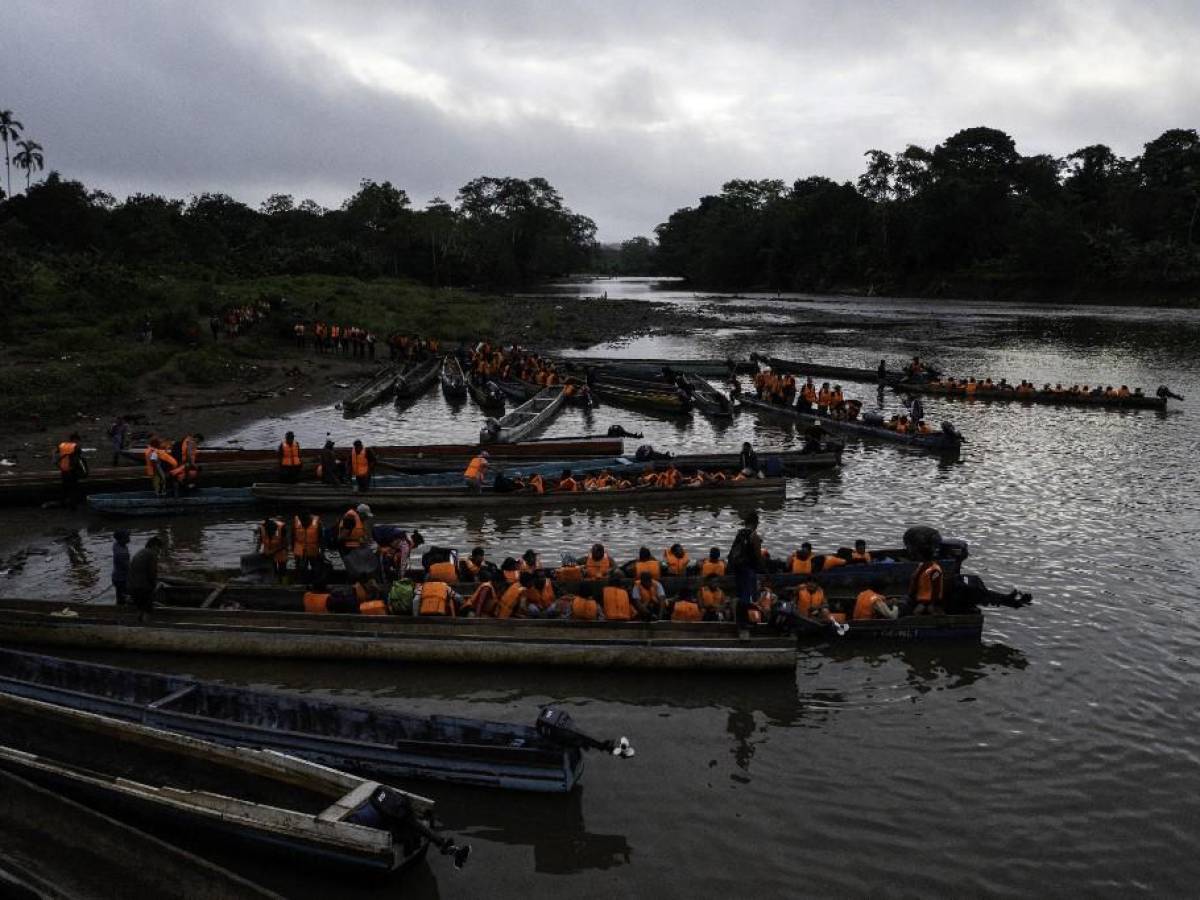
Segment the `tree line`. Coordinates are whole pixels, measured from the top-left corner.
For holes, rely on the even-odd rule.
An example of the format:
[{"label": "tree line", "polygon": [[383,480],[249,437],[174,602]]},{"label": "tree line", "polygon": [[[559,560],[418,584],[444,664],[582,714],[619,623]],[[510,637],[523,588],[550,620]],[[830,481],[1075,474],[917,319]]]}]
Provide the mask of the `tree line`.
[{"label": "tree line", "polygon": [[678,210],[655,230],[657,245],[644,237],[628,241],[608,256],[613,271],[625,271],[627,261],[657,274],[682,276],[699,287],[830,291],[840,289],[969,295],[1028,289],[1061,293],[1097,288],[1106,292],[1195,291],[1200,284],[1200,142],[1195,129],[1171,129],[1146,144],[1141,155],[1127,160],[1101,144],[1084,147],[1064,157],[1019,154],[1012,136],[989,127],[961,130],[930,150],[912,144],[898,153],[868,150],[866,170],[853,184],[814,176],[787,184],[781,180],[736,180],[725,183],[720,194],[701,197],[698,205]]}]

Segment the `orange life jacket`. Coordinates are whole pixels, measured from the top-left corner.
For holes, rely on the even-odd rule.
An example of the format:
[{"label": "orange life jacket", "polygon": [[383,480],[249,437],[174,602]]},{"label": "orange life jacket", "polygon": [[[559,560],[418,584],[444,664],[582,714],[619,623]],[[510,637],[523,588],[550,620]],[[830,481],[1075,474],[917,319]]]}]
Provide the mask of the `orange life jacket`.
[{"label": "orange life jacket", "polygon": [[296,442],[289,444],[286,441],[280,444],[281,458],[281,465],[286,468],[293,468],[302,466],[300,447]]},{"label": "orange life jacket", "polygon": [[440,580],[427,580],[423,584],[421,590],[421,600],[419,608],[419,615],[444,616],[455,616],[453,605],[451,601],[451,590],[448,584]]},{"label": "orange life jacket", "polygon": [[811,593],[802,586],[797,592],[797,610],[800,615],[806,617],[811,617],[816,610],[827,605],[824,591],[819,587]]},{"label": "orange life jacket", "polygon": [[501,618],[508,618],[512,616],[520,600],[524,594],[525,589],[518,583],[514,583],[509,586],[499,600],[496,611],[496,617]]},{"label": "orange life jacket", "polygon": [[270,556],[278,563],[286,560],[287,554],[286,534],[283,521],[276,519],[277,528],[273,537],[267,534],[266,524],[260,523],[258,527],[259,535],[260,551],[263,555]]},{"label": "orange life jacket", "polygon": [[701,621],[702,614],[699,605],[693,601],[676,600],[673,605],[671,621]]},{"label": "orange life jacket", "polygon": [[311,524],[308,528],[304,527],[299,517],[295,517],[293,521],[293,535],[292,552],[297,559],[304,558],[317,558],[320,554],[320,522],[314,517]]},{"label": "orange life jacket", "polygon": [[914,574],[910,589],[915,600],[919,603],[933,603],[941,601],[943,588],[943,573],[939,564],[935,560],[927,563],[923,563]]},{"label": "orange life jacket", "polygon": [[[349,548],[356,548],[361,545],[365,537],[365,525],[356,510],[351,509],[339,520],[338,535],[344,547]],[[348,532],[344,524],[344,520],[347,516],[352,517],[354,523]]]},{"label": "orange life jacket", "polygon": [[612,586],[606,586],[603,590],[603,606],[605,617],[610,620],[617,620],[626,621],[633,618],[634,613],[628,592],[623,588]]},{"label": "orange life jacket", "polygon": [[685,550],[681,557],[675,557],[669,548],[664,553],[664,557],[669,574],[681,576],[686,574],[689,562],[689,556]]},{"label": "orange life jacket", "polygon": [[65,474],[70,472],[72,468],[72,457],[78,445],[75,442],[65,441],[58,444],[58,452],[59,456],[58,467],[60,471]]},{"label": "orange life jacket", "polygon": [[475,456],[470,461],[464,473],[464,479],[482,479],[488,461],[481,456]]},{"label": "orange life jacket", "polygon": [[315,614],[328,612],[328,600],[330,595],[327,593],[306,592],[303,597],[304,609],[305,613],[313,613]]},{"label": "orange life jacket", "polygon": [[560,480],[558,486],[558,490],[564,492],[577,492],[579,489],[579,484],[575,479],[568,477]]},{"label": "orange life jacket", "polygon": [[474,591],[464,607],[472,609],[476,616],[490,616],[494,614],[494,608],[496,601],[496,594],[495,587],[489,582],[483,582]]},{"label": "orange life jacket", "polygon": [[822,571],[824,571],[846,565],[847,561],[839,556],[832,554],[823,556]]},{"label": "orange life jacket", "polygon": [[701,577],[706,578],[712,575],[723,577],[726,572],[726,563],[722,560],[714,561],[710,560],[706,560],[702,563],[701,570]]},{"label": "orange life jacket", "polygon": [[460,566],[465,572],[466,577],[472,580],[477,580],[482,567],[477,565],[468,557],[460,561]]},{"label": "orange life jacket", "polygon": [[452,584],[457,583],[458,579],[458,575],[455,567],[453,563],[449,561],[445,561],[431,564],[428,568],[426,575],[426,583],[428,584],[430,580]]},{"label": "orange life jacket", "polygon": [[857,550],[851,553],[851,562],[862,563],[872,563],[872,557],[869,551],[858,552]]},{"label": "orange life jacket", "polygon": [[793,574],[811,574],[813,557],[811,554],[805,559],[801,559],[798,553],[794,553],[789,556],[788,561],[789,572]]},{"label": "orange life jacket", "polygon": [[353,476],[358,477],[366,477],[370,471],[370,467],[366,447],[360,452],[351,447],[351,471]]},{"label": "orange life jacket", "polygon": [[553,604],[555,600],[554,587],[548,578],[540,594],[536,589],[531,587],[527,592],[527,599],[543,610],[550,608]]},{"label": "orange life jacket", "polygon": [[868,620],[876,617],[876,612],[873,606],[877,600],[882,600],[887,599],[871,589],[865,589],[858,594],[855,603],[852,616],[853,620]]},{"label": "orange life jacket", "polygon": [[599,606],[594,599],[575,596],[571,602],[571,617],[574,619],[593,621],[598,619]]},{"label": "orange life jacket", "polygon": [[545,485],[542,476],[538,474],[534,474],[529,479],[527,483],[528,487],[536,494],[545,494]]},{"label": "orange life jacket", "polygon": [[576,582],[582,580],[583,576],[583,571],[581,567],[573,564],[559,567],[555,572],[555,580],[559,582]]},{"label": "orange life jacket", "polygon": [[584,564],[587,579],[598,579],[606,577],[613,565],[611,558],[606,552],[600,560],[595,560],[590,552]]},{"label": "orange life jacket", "polygon": [[360,602],[358,609],[360,614],[365,615],[387,615],[387,608],[386,603],[382,600],[371,600],[369,601]]},{"label": "orange life jacket", "polygon": [[644,572],[648,572],[654,580],[658,581],[661,577],[661,564],[656,560],[637,561],[635,564],[635,579],[639,578]]}]

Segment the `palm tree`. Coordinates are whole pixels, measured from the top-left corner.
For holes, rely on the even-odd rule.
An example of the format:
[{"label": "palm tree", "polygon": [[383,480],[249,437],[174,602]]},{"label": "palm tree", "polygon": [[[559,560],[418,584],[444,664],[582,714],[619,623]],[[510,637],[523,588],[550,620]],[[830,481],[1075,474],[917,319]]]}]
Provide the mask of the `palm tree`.
[{"label": "palm tree", "polygon": [[6,174],[6,196],[11,196],[11,178],[9,148],[10,139],[14,141],[20,136],[23,124],[15,119],[12,110],[0,110],[0,138],[3,142],[5,150]]},{"label": "palm tree", "polygon": [[27,184],[27,194],[30,187],[31,175],[34,169],[40,170],[44,169],[44,159],[41,145],[34,141],[28,140],[21,140],[16,142],[21,149],[14,157],[13,161],[18,167],[26,170]]}]

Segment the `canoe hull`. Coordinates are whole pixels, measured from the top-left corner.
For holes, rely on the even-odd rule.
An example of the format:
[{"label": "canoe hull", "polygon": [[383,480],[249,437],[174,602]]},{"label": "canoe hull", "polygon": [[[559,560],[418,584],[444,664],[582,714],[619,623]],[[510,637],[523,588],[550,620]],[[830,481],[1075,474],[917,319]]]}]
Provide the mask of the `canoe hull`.
[{"label": "canoe hull", "polygon": [[977,611],[937,616],[911,616],[893,620],[854,621],[843,635],[838,635],[833,628],[814,624],[802,628],[797,635],[800,643],[824,643],[835,644],[846,641],[899,642],[928,641],[949,641],[976,642],[982,639],[983,615]]},{"label": "canoe hull", "polygon": [[897,392],[926,394],[957,400],[981,400],[1109,408],[1118,409],[1148,409],[1162,411],[1167,410],[1167,399],[1145,396],[1132,396],[1125,398],[1115,398],[1100,396],[1061,395],[1039,391],[1030,394],[1018,395],[1015,391],[977,390],[970,396],[964,391],[951,391],[921,382],[904,381],[892,385]]},{"label": "canoe hull", "polygon": [[793,422],[816,423],[832,432],[848,436],[872,438],[941,454],[956,454],[962,451],[960,441],[948,438],[944,433],[936,432],[925,435],[901,434],[888,429],[859,422],[840,421],[814,413],[806,413],[795,408],[767,402],[744,396],[740,401],[741,405],[758,413]]}]

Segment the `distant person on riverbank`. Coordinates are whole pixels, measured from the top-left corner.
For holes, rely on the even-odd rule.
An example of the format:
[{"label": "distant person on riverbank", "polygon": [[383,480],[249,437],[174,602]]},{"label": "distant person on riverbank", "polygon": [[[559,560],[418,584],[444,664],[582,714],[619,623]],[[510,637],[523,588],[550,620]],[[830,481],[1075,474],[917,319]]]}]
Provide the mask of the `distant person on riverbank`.
[{"label": "distant person on riverbank", "polygon": [[60,474],[62,490],[62,504],[69,509],[75,509],[79,501],[79,482],[88,473],[82,454],[81,436],[76,432],[72,432],[67,439],[59,443],[54,454],[54,459]]},{"label": "distant person on riverbank", "polygon": [[123,416],[117,415],[107,431],[112,449],[112,465],[116,466],[120,464],[122,457],[122,453],[127,444],[129,429],[128,424]]},{"label": "distant person on riverbank", "polygon": [[129,548],[130,534],[128,530],[119,529],[114,532],[114,537],[112,551],[113,561],[111,578],[115,593],[115,602],[119,605],[125,605],[129,600],[129,579],[131,559]]}]

